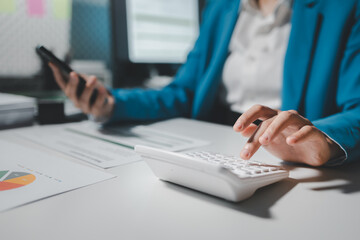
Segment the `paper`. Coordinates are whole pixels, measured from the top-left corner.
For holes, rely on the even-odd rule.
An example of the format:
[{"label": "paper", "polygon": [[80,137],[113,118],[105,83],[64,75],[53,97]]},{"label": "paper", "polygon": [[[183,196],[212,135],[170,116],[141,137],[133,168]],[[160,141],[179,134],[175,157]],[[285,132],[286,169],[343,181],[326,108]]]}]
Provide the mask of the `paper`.
[{"label": "paper", "polygon": [[15,0],[0,0],[0,13],[14,13],[15,11]]},{"label": "paper", "polygon": [[44,0],[27,0],[27,11],[29,16],[37,16],[42,17],[44,15],[45,11],[44,4]]},{"label": "paper", "polygon": [[36,143],[79,159],[103,168],[109,168],[142,160],[141,157],[134,152],[132,148],[121,145],[114,144],[97,139],[89,137],[67,130],[62,126],[43,126],[39,127],[34,127],[27,129],[21,129],[16,132],[21,137]]},{"label": "paper", "polygon": [[142,159],[133,149],[135,145],[143,145],[171,151],[178,151],[201,146],[208,144],[210,142],[169,133],[145,126],[127,127],[121,127],[101,128],[96,124],[91,121],[87,122],[63,125],[34,127],[27,129],[21,129],[17,131],[18,135],[33,142],[63,153],[103,168],[108,168],[131,163]]},{"label": "paper", "polygon": [[89,122],[85,122],[75,125],[70,125],[67,129],[77,133],[111,142],[125,146],[129,148],[134,148],[135,145],[143,145],[162,149],[170,151],[180,151],[192,148],[203,146],[210,143],[207,141],[201,140],[167,132],[158,130],[154,128],[146,126],[138,126],[130,128],[118,127],[111,127],[101,128],[93,123]]},{"label": "paper", "polygon": [[24,125],[32,123],[34,118],[36,107],[36,99],[22,96],[10,94],[0,93],[0,129],[7,128],[11,126]]},{"label": "paper", "polygon": [[53,0],[53,8],[54,16],[59,19],[69,19],[71,16],[71,7],[72,1],[70,0]]},{"label": "paper", "polygon": [[34,98],[18,95],[13,94],[3,93],[0,92],[0,110],[11,110],[15,109],[34,108],[36,105],[36,99]]},{"label": "paper", "polygon": [[0,150],[1,154],[0,163],[0,212],[28,203],[65,192],[106,180],[114,177],[114,175],[90,168],[61,158],[53,154],[22,145],[0,140]]}]

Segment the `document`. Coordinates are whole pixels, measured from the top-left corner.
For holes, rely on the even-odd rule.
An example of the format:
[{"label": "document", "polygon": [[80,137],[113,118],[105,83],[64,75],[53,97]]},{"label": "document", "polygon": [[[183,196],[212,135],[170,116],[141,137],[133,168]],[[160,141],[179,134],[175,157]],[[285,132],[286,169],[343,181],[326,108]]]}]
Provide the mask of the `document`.
[{"label": "document", "polygon": [[71,131],[61,125],[59,126],[48,126],[34,127],[27,129],[21,129],[16,132],[18,136],[41,145],[60,152],[102,168],[109,168],[142,160],[141,157],[134,152],[132,147],[107,142],[100,139],[90,137]]},{"label": "document", "polygon": [[34,115],[36,107],[36,103],[35,99],[28,97],[17,95],[4,93],[0,93],[0,129],[5,128],[16,125],[24,125],[32,123],[34,118]]},{"label": "document", "polygon": [[121,127],[102,127],[92,122],[84,122],[76,125],[70,125],[65,129],[84,135],[100,139],[127,147],[133,149],[135,145],[143,145],[162,149],[170,151],[179,151],[202,146],[209,144],[209,141],[202,140],[188,137],[182,135],[169,133],[164,131],[161,131],[150,126]]},{"label": "document", "polygon": [[143,145],[171,151],[178,151],[201,146],[208,144],[210,142],[165,132],[146,126],[124,127],[113,127],[101,128],[98,124],[91,122],[76,123],[53,126],[44,126],[18,130],[17,134],[21,137],[44,146],[61,152],[76,158],[87,162],[102,168],[109,168],[142,160],[141,157],[133,150],[135,145]]},{"label": "document", "polygon": [[75,163],[44,151],[37,150],[33,148],[13,143],[9,141],[0,140],[0,150],[1,154],[0,163],[0,212],[35,201],[48,197],[72,190],[99,182],[115,177],[115,176],[98,170]]}]

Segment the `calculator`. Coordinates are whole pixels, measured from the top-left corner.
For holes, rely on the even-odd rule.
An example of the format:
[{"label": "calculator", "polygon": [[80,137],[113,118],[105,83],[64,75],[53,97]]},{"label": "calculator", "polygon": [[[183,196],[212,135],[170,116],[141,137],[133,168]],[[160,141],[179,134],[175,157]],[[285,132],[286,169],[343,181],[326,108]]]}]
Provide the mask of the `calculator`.
[{"label": "calculator", "polygon": [[180,185],[218,197],[229,201],[238,202],[246,199],[253,195],[256,190],[267,185],[277,182],[288,177],[290,173],[281,166],[267,164],[251,160],[243,160],[238,157],[205,151],[197,151],[182,153],[173,152],[146,146],[136,145],[135,151],[140,154],[157,177],[162,180]]}]

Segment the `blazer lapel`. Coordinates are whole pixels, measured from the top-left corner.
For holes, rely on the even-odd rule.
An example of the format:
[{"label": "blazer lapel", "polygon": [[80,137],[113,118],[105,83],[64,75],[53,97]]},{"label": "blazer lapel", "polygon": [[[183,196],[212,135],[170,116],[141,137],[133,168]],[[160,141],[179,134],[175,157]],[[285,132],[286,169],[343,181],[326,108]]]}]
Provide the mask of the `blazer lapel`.
[{"label": "blazer lapel", "polygon": [[216,35],[217,36],[216,43],[212,46],[215,50],[211,56],[211,60],[208,67],[209,71],[206,72],[204,78],[212,81],[201,81],[199,88],[201,89],[201,96],[197,96],[194,101],[193,116],[200,119],[204,117],[210,110],[212,104],[215,100],[218,89],[220,83],[222,70],[223,66],[228,55],[229,44],[236,23],[238,18],[239,8],[241,0],[233,0],[229,1],[224,1],[225,7],[224,13],[221,18],[217,19],[218,25],[223,27],[214,30],[218,31]]},{"label": "blazer lapel", "polygon": [[306,91],[312,68],[312,63],[322,22],[322,15],[318,12],[317,5],[318,0],[295,0],[293,8],[292,25],[292,30],[291,32],[284,64],[284,75],[282,95],[282,109],[286,110],[293,109],[297,109],[300,114],[304,114],[305,111],[303,102]]}]

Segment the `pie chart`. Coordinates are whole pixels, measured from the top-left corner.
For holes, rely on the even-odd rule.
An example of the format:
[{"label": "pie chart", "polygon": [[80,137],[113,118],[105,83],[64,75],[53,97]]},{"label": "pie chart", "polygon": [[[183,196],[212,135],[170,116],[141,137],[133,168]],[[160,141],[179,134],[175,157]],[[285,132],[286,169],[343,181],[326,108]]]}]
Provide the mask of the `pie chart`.
[{"label": "pie chart", "polygon": [[7,170],[3,171],[0,171],[0,191],[9,190],[25,186],[35,181],[36,177],[32,174],[24,172],[14,172]]}]

